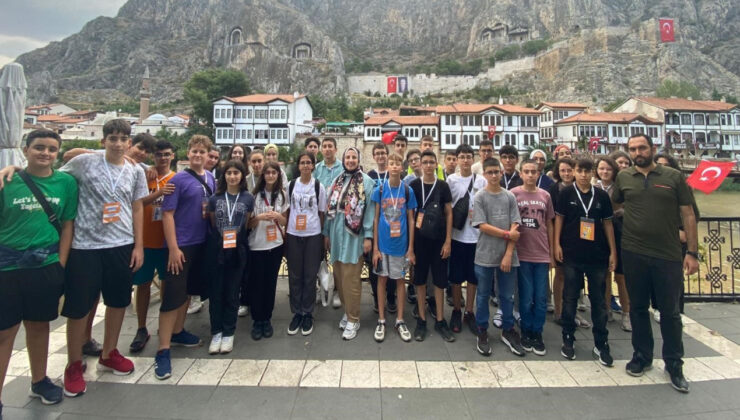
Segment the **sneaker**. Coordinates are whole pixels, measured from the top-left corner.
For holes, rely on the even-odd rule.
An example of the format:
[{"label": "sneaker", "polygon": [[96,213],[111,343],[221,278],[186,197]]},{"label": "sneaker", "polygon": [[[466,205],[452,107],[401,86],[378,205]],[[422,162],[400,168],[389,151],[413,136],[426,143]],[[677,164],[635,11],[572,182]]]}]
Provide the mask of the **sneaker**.
[{"label": "sneaker", "polygon": [[455,333],[460,333],[462,328],[462,314],[460,310],[453,310],[450,320],[450,329]]},{"label": "sneaker", "polygon": [[419,342],[424,341],[426,333],[427,333],[426,322],[425,320],[417,319],[417,323],[416,327],[414,331],[414,339]]},{"label": "sneaker", "polygon": [[503,315],[501,309],[500,309],[494,314],[493,319],[493,325],[497,328],[502,328],[503,319]]},{"label": "sneaker", "polygon": [[654,309],[653,312],[653,319],[654,319],[656,323],[660,324],[661,318],[660,312],[656,309]]},{"label": "sneaker", "polygon": [[264,338],[269,338],[273,336],[274,330],[270,320],[269,320],[262,322],[262,334]]},{"label": "sneaker", "polygon": [[477,336],[478,332],[478,328],[475,316],[476,315],[471,312],[465,312],[463,316],[463,322],[467,325],[469,329],[473,334]]},{"label": "sneaker", "polygon": [[500,306],[499,305],[498,297],[496,296],[492,296],[490,299],[491,304],[496,307]]},{"label": "sneaker", "polygon": [[337,309],[341,307],[341,300],[336,290],[333,295],[332,302],[332,307],[335,309]]},{"label": "sneaker", "polygon": [[427,299],[427,308],[429,312],[433,319],[437,319],[437,315],[436,300],[432,297],[431,297]]},{"label": "sneaker", "polygon": [[31,385],[30,391],[29,395],[34,398],[39,398],[44,405],[52,405],[61,402],[63,398],[63,392],[62,387],[56,385],[46,376],[40,381]]},{"label": "sneaker", "polygon": [[158,351],[155,357],[154,372],[155,378],[159,380],[163,380],[167,379],[171,377],[171,370],[170,349],[164,349]]},{"label": "sneaker", "polygon": [[238,309],[238,317],[246,317],[248,314],[248,306],[244,305],[240,305]]},{"label": "sneaker", "polygon": [[452,294],[451,291],[447,290],[449,291],[446,294],[446,302],[448,306],[453,307],[454,307],[454,299]]},{"label": "sneaker", "polygon": [[488,335],[487,330],[483,329],[479,329],[477,336],[477,344],[476,348],[479,353],[484,356],[489,356],[492,354],[492,350],[488,340]]},{"label": "sneaker", "polygon": [[134,370],[134,363],[130,360],[121,355],[117,349],[113,349],[109,354],[107,359],[103,359],[102,356],[98,359],[98,370],[111,371],[116,375],[123,376],[131,374]]},{"label": "sneaker", "polygon": [[630,319],[629,314],[625,313],[622,313],[621,326],[622,330],[627,332],[631,332],[632,330],[631,320]]},{"label": "sneaker", "polygon": [[210,343],[208,352],[211,355],[219,354],[221,350],[222,340],[223,338],[222,333],[218,333],[214,335],[213,335]]},{"label": "sneaker", "polygon": [[549,297],[547,304],[547,313],[554,313],[554,299],[552,295],[552,293]]},{"label": "sneaker", "polygon": [[346,314],[347,313],[343,314],[342,318],[339,323],[339,329],[343,330],[345,329],[348,322],[348,319]]},{"label": "sneaker", "polygon": [[622,308],[618,302],[615,296],[612,296],[611,298],[610,305],[611,311],[615,313],[622,313]]},{"label": "sneaker", "polygon": [[234,341],[234,337],[233,335],[231,336],[223,336],[222,338],[220,352],[222,354],[226,354],[230,353],[233,349]]},{"label": "sneaker", "polygon": [[522,330],[521,339],[521,345],[524,350],[528,352],[532,352],[533,350],[533,344],[531,336],[531,333],[528,331]]},{"label": "sneaker", "polygon": [[609,367],[613,367],[613,359],[610,353],[610,349],[608,343],[600,347],[594,346],[592,353],[595,359],[599,361],[603,365]]},{"label": "sneaker", "polygon": [[178,333],[172,335],[171,342],[171,346],[194,347],[201,346],[203,343],[201,339],[193,334],[189,333],[184,328]]},{"label": "sneaker", "polygon": [[412,336],[405,322],[403,321],[397,321],[395,327],[400,337],[404,342],[408,342],[411,340]]},{"label": "sneaker", "polygon": [[626,370],[627,374],[635,377],[639,377],[643,376],[644,372],[652,369],[652,363],[647,363],[640,358],[633,355],[632,359],[628,362],[626,366]]},{"label": "sneaker", "polygon": [[352,322],[348,321],[345,329],[344,330],[342,337],[343,339],[348,341],[354,339],[357,335],[357,331],[359,330],[360,324],[359,322]]},{"label": "sneaker", "polygon": [[380,342],[384,341],[385,335],[385,322],[378,321],[374,334],[374,338],[376,342]]},{"label": "sneaker", "polygon": [[150,337],[150,335],[146,327],[138,329],[136,334],[130,346],[130,353],[136,353],[141,352],[144,348]]},{"label": "sneaker", "polygon": [[539,356],[543,356],[547,354],[546,348],[543,341],[541,332],[537,333],[533,333],[533,337],[531,339],[534,354]]},{"label": "sneaker", "polygon": [[589,309],[590,309],[590,301],[587,295],[582,293],[578,301],[578,308],[577,306],[578,311],[584,312]]},{"label": "sneaker", "polygon": [[407,286],[407,302],[410,304],[416,304],[417,301],[415,288],[413,285],[409,284]]},{"label": "sneaker", "polygon": [[301,334],[304,336],[310,335],[312,333],[313,329],[313,319],[312,314],[306,314],[303,318],[301,324]]},{"label": "sneaker", "polygon": [[394,298],[390,299],[387,300],[386,308],[389,313],[394,314],[397,312],[397,305],[395,300],[395,296]]},{"label": "sneaker", "polygon": [[563,343],[561,347],[561,355],[565,358],[569,360],[575,360],[576,358],[574,344],[575,337],[563,338]]},{"label": "sneaker", "polygon": [[296,313],[290,323],[287,331],[288,335],[296,335],[302,324],[302,322],[303,316],[297,313]]},{"label": "sneaker", "polygon": [[586,329],[591,328],[592,324],[590,322],[583,318],[578,314],[576,314],[574,319],[577,327],[584,328]]},{"label": "sneaker", "polygon": [[65,370],[63,383],[65,396],[70,397],[76,397],[86,392],[86,383],[83,376],[82,361],[76,361],[69,365]]},{"label": "sneaker", "polygon": [[502,331],[501,337],[501,341],[509,348],[512,353],[518,356],[524,356],[525,352],[521,345],[521,341],[519,333],[513,328]]},{"label": "sneaker", "polygon": [[521,316],[519,311],[513,310],[513,317],[514,315],[515,322],[519,323],[521,319]]},{"label": "sneaker", "polygon": [[203,306],[203,304],[201,301],[200,296],[192,296],[187,310],[187,314],[194,314],[200,312]]},{"label": "sneaker", "polygon": [[666,366],[665,372],[670,376],[671,386],[678,391],[684,393],[689,393],[689,384],[683,375],[681,366],[675,367],[670,367]]},{"label": "sneaker", "polygon": [[253,325],[251,332],[251,336],[253,340],[257,341],[263,338],[263,322],[259,321],[255,321],[254,320]]},{"label": "sneaker", "polygon": [[84,344],[82,348],[83,355],[95,357],[100,357],[102,354],[102,346],[93,338],[92,338]]},{"label": "sneaker", "polygon": [[447,342],[455,342],[455,338],[446,321],[447,320],[435,321],[435,331]]}]

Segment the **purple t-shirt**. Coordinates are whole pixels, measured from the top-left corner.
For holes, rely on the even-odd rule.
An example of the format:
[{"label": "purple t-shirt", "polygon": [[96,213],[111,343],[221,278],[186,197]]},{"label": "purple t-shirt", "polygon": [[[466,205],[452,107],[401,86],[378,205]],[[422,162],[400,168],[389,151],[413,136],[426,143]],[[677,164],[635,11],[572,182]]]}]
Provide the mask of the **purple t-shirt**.
[{"label": "purple t-shirt", "polygon": [[515,195],[522,223],[519,229],[521,235],[516,247],[518,255],[520,261],[536,263],[550,263],[550,252],[547,229],[547,221],[552,220],[555,216],[552,201],[549,193],[539,187],[536,192],[525,191],[523,186],[512,188],[511,192]]},{"label": "purple t-shirt", "polygon": [[[209,220],[202,217],[202,204],[210,195],[200,182],[187,172],[182,170],[168,182],[175,185],[175,190],[172,194],[164,196],[162,211],[174,211],[174,217],[178,247],[201,244],[206,242]],[[205,171],[206,181],[212,192],[215,191],[215,180],[211,172]]]}]

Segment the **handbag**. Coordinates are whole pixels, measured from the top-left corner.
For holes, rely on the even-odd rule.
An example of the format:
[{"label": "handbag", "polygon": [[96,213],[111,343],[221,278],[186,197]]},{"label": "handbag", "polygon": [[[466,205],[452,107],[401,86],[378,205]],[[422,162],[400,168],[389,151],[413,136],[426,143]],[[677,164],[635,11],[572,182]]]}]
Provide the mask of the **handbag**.
[{"label": "handbag", "polygon": [[453,214],[453,228],[458,230],[462,230],[465,226],[465,224],[469,216],[470,196],[475,180],[475,174],[473,174],[473,177],[465,194],[452,208]]}]

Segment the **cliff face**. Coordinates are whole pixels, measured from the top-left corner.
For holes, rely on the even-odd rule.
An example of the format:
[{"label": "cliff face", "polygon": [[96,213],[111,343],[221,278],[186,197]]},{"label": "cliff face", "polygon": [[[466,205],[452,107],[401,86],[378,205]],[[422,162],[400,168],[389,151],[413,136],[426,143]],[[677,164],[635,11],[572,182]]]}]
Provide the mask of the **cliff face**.
[{"label": "cliff face", "polygon": [[[129,0],[114,18],[96,18],[79,33],[17,58],[30,78],[31,98],[39,102],[61,96],[66,98],[118,100],[136,97],[145,63],[151,68],[154,102],[164,102],[182,97],[182,84],[196,71],[209,67],[223,67],[243,70],[257,90],[276,92],[298,91],[326,95],[346,89],[344,59],[360,58],[402,68],[412,64],[434,62],[443,56],[458,59],[487,58],[500,48],[532,39],[549,38],[557,43],[548,51],[537,56],[536,70],[513,76],[505,82],[521,91],[552,99],[606,99],[653,92],[663,77],[688,80],[709,93],[713,88],[737,95],[740,88],[740,9],[733,0],[365,0]],[[677,44],[660,44],[657,17],[676,18]]]}]

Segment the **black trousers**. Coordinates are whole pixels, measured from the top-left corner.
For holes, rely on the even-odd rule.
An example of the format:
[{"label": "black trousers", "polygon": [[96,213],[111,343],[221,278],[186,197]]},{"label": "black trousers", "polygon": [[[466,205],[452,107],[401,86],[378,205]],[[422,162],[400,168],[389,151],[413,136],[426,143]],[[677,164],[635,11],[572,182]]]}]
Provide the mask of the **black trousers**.
[{"label": "black trousers", "polygon": [[575,318],[580,291],[584,288],[584,274],[588,279],[588,293],[591,304],[592,329],[595,347],[599,348],[608,342],[607,317],[605,300],[606,274],[608,269],[605,265],[593,264],[581,264],[565,262],[562,267],[564,272],[564,281],[562,315],[562,333],[564,340],[568,340],[574,335],[576,327]]},{"label": "black trousers", "polygon": [[249,278],[250,278],[249,289],[249,294],[251,310],[251,315],[254,321],[268,321],[271,319],[275,301],[277,277],[284,253],[284,249],[282,245],[271,250],[253,251],[249,252],[251,262]]},{"label": "black trousers", "polygon": [[635,253],[622,249],[625,280],[630,300],[630,317],[632,325],[632,343],[635,357],[639,358],[646,363],[652,362],[654,342],[651,325],[651,318],[648,311],[651,300],[651,294],[655,296],[656,309],[660,311],[660,328],[663,341],[662,354],[666,366],[681,366],[684,353],[682,338],[682,322],[679,308],[683,284],[683,270],[681,261],[670,261]]},{"label": "black trousers", "polygon": [[245,268],[245,261],[227,261],[224,266],[222,271],[222,275],[213,276],[209,282],[209,289],[210,301],[209,310],[211,326],[211,333],[214,335],[220,332],[225,336],[233,336],[235,331],[239,304],[239,290],[240,284]]}]

